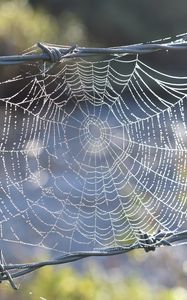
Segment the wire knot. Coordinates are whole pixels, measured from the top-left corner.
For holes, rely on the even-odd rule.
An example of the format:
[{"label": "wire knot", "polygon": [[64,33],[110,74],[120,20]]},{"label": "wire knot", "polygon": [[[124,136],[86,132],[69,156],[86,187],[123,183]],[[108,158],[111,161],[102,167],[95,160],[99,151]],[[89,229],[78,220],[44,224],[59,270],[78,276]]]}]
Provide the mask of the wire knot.
[{"label": "wire knot", "polygon": [[155,251],[157,247],[162,245],[165,246],[172,246],[172,244],[166,239],[173,235],[173,232],[164,232],[160,230],[158,230],[158,231],[156,234],[152,235],[149,234],[141,231],[139,231],[139,237],[140,235],[139,243],[140,247],[141,247],[146,251],[144,252]]},{"label": "wire knot", "polygon": [[43,52],[47,54],[51,63],[55,63],[59,62],[62,58],[62,57],[66,56],[66,55],[71,53],[77,46],[78,45],[74,45],[62,51],[62,49],[55,47],[49,46],[45,44],[39,42],[38,44],[37,44],[40,49],[42,49]]},{"label": "wire knot", "polygon": [[154,251],[155,251],[156,247],[157,238],[154,236],[152,236],[144,232],[140,231],[139,234],[140,235],[139,244],[144,248],[145,252]]},{"label": "wire knot", "polygon": [[48,46],[45,44],[39,42],[38,45],[39,48],[43,50],[42,51],[48,55],[50,61],[53,63],[59,62],[62,56],[62,55],[61,51],[57,48],[55,48]]}]

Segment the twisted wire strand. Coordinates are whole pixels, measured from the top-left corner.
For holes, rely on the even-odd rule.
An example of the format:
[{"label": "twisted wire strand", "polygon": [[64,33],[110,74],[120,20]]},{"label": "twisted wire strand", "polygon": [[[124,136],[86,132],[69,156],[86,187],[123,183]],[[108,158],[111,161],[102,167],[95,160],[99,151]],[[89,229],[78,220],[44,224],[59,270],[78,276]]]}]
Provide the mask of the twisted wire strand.
[{"label": "twisted wire strand", "polygon": [[76,45],[70,46],[63,46],[47,44],[38,42],[37,46],[43,53],[39,53],[5,56],[0,56],[0,65],[6,65],[21,64],[30,62],[45,61],[55,63],[59,61],[64,58],[74,58],[90,56],[101,55],[139,54],[151,53],[156,51],[179,50],[187,50],[187,33],[180,38],[166,42],[165,40],[163,41],[147,43],[138,44],[116,47],[102,48],[98,48],[80,47]]},{"label": "twisted wire strand", "polygon": [[183,241],[187,239],[187,231],[183,231],[178,233],[168,232],[159,232],[156,234],[151,236],[145,233],[141,233],[139,242],[137,242],[127,247],[118,247],[99,249],[95,251],[85,251],[68,254],[56,258],[56,259],[40,262],[24,264],[0,264],[0,282],[4,281],[8,281],[15,290],[17,287],[12,279],[17,278],[32,272],[42,267],[47,266],[63,264],[76,261],[85,258],[89,257],[104,256],[109,256],[123,254],[131,251],[137,249],[143,249],[147,252],[156,250],[156,248],[163,246],[173,246],[173,243]]}]

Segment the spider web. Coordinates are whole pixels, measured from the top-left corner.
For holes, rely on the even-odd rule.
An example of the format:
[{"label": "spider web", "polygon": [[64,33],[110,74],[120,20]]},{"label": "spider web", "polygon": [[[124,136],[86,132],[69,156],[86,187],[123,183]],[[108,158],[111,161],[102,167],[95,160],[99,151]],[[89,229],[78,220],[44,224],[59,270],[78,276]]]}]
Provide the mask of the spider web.
[{"label": "spider web", "polygon": [[[142,56],[125,54],[86,58],[63,59],[58,63],[47,68],[46,64],[39,64],[24,66],[19,75],[12,79],[1,82],[0,89],[1,116],[0,121],[0,199],[1,249],[26,249],[39,248],[63,253],[117,246],[129,246],[140,240],[140,231],[152,234],[160,230],[177,232],[186,223],[186,186],[187,154],[186,103],[187,77],[165,74]],[[24,255],[19,250],[20,256]]]}]

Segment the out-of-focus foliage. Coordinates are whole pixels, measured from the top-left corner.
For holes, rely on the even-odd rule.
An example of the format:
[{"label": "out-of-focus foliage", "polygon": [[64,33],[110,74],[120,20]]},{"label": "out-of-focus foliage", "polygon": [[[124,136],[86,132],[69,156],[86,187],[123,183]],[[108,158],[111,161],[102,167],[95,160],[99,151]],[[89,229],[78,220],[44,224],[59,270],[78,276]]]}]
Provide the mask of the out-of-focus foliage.
[{"label": "out-of-focus foliage", "polygon": [[[20,53],[34,45],[38,42],[45,42],[61,44],[85,44],[87,39],[87,33],[85,27],[77,15],[70,12],[64,12],[63,16],[58,18],[49,11],[45,5],[36,9],[30,5],[28,0],[0,0],[0,55],[10,55]],[[16,75],[17,69],[19,73],[19,66],[14,67],[14,72],[12,66],[1,66],[0,77],[0,81]]]},{"label": "out-of-focus foliage", "polygon": [[157,1],[136,0],[132,1],[116,0],[80,0],[43,0],[39,1],[35,0],[0,0],[0,54],[7,54],[19,51],[31,46],[39,41],[62,44],[73,44],[77,43],[82,46],[93,45],[111,46],[152,40],[163,37],[175,35],[186,31],[186,15],[187,3],[185,0],[181,0],[179,6],[177,1],[173,0]]},{"label": "out-of-focus foliage", "polygon": [[52,43],[64,44],[65,43],[72,44],[77,43],[84,46],[89,45],[109,45],[111,46],[146,41],[168,36],[175,35],[186,31],[186,15],[187,3],[185,0],[181,0],[179,6],[177,1],[173,0],[160,0],[156,1],[138,0],[129,1],[119,0],[52,0],[0,0],[0,48],[1,52],[5,49],[7,54],[15,49],[23,50],[25,48],[32,45],[38,41],[44,41]]},{"label": "out-of-focus foliage", "polygon": [[37,8],[45,6],[51,13],[59,18],[62,16],[62,11],[72,13],[79,17],[95,40],[106,45],[113,45],[140,42],[166,36],[175,35],[186,30],[186,18],[187,0],[180,0],[180,4],[175,0],[159,0],[155,1],[141,0],[74,0],[30,0],[29,2],[35,7]]},{"label": "out-of-focus foliage", "polygon": [[11,53],[21,51],[28,47],[32,46],[34,44],[39,41],[43,41],[47,40],[52,42],[57,40],[58,34],[58,27],[54,17],[47,13],[42,10],[36,11],[30,6],[29,6],[27,2],[23,0],[18,0],[14,1],[1,1],[0,4],[0,50],[1,54],[7,55]]},{"label": "out-of-focus foliage", "polygon": [[48,11],[45,10],[45,5],[40,7],[39,9],[35,9],[25,0],[2,0],[0,3],[0,54],[6,55],[13,54],[20,52],[38,42],[62,43],[67,43],[69,44],[77,42],[85,41],[86,37],[86,30],[84,26],[76,15],[72,13],[65,13],[62,18],[57,18]]},{"label": "out-of-focus foliage", "polygon": [[8,300],[12,299],[17,300],[23,300],[27,299],[34,300],[38,299],[47,300],[115,300],[127,300],[131,299],[136,300],[187,300],[187,290],[182,287],[170,288],[172,289],[163,288],[158,290],[150,286],[144,281],[139,278],[130,278],[125,280],[122,276],[114,272],[109,275],[100,269],[95,265],[93,265],[85,274],[81,274],[71,268],[72,267],[59,269],[51,267],[47,267],[36,273],[32,281],[30,281],[26,284],[21,286],[20,290],[16,292],[11,290],[7,293],[8,287],[6,287],[6,296],[4,292],[0,295],[2,300]]}]

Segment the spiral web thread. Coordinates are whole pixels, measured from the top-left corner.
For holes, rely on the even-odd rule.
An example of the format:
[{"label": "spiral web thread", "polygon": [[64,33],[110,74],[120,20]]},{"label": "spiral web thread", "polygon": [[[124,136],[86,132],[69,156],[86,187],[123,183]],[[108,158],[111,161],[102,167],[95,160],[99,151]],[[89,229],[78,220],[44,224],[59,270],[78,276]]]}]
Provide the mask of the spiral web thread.
[{"label": "spiral web thread", "polygon": [[174,234],[185,228],[186,216],[186,185],[187,155],[186,103],[187,77],[166,74],[145,62],[144,56],[128,54],[101,55],[93,58],[62,58],[60,62],[48,67],[45,63],[37,63],[29,66],[29,71],[1,83],[0,88],[1,95],[0,158],[1,171],[0,176],[0,200],[1,249],[18,245],[18,249],[44,249],[67,255],[73,253],[103,251],[108,248],[129,249],[138,245],[144,246],[149,242],[155,247],[157,240],[153,238],[148,241],[148,237],[164,232],[164,236]]}]

